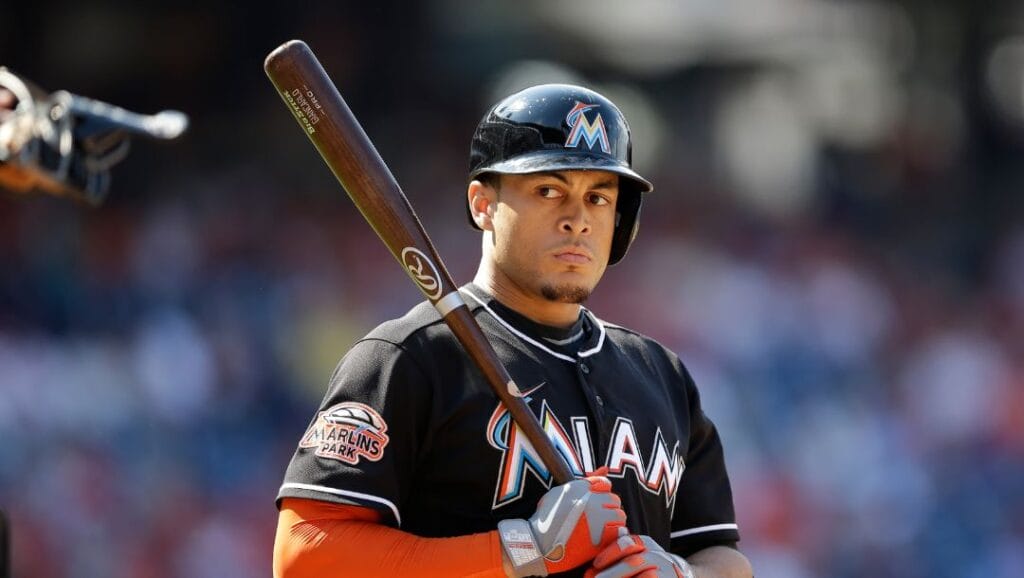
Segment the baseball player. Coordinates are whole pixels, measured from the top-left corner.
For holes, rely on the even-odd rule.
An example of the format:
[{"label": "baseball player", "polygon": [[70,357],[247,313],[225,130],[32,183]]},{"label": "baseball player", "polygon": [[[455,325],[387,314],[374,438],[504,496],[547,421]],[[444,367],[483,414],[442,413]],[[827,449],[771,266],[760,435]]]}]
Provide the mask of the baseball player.
[{"label": "baseball player", "polygon": [[578,479],[559,486],[436,311],[427,301],[373,330],[344,356],[331,378],[324,400],[299,442],[276,500],[280,511],[274,554],[274,576],[599,576],[751,577],[750,563],[736,548],[739,537],[719,435],[703,412],[695,384],[678,357],[653,340],[604,321],[582,306],[607,268],[623,258],[635,236],[643,193],[653,190],[649,182],[632,170],[629,126],[616,106],[598,93],[575,85],[538,85],[507,97],[485,114],[472,139],[466,207],[471,225],[482,231],[482,255],[477,275],[460,292],[544,429]]}]

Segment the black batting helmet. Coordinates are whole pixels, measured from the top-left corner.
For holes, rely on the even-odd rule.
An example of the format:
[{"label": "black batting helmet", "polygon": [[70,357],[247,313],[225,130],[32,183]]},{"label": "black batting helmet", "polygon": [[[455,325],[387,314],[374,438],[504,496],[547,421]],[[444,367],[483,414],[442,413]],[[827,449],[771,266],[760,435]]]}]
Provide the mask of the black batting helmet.
[{"label": "black batting helmet", "polygon": [[[486,173],[515,174],[565,170],[604,170],[620,175],[619,197],[616,206],[617,218],[608,265],[614,265],[625,255],[638,230],[638,217],[643,194],[652,190],[652,184],[631,169],[631,144],[629,127],[620,110],[609,100],[598,93],[583,87],[563,84],[546,84],[527,88],[504,99],[487,112],[476,129],[471,143],[469,180],[473,180]],[[470,214],[470,225],[477,227]]]}]

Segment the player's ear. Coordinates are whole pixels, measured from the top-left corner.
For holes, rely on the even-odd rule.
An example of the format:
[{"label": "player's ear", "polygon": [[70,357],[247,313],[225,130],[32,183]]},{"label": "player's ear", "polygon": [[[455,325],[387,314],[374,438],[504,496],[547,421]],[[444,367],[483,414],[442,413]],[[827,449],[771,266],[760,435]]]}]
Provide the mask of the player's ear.
[{"label": "player's ear", "polygon": [[474,179],[468,186],[467,197],[471,215],[474,222],[479,228],[485,231],[493,230],[493,225],[492,221],[497,203],[497,191],[490,185]]}]

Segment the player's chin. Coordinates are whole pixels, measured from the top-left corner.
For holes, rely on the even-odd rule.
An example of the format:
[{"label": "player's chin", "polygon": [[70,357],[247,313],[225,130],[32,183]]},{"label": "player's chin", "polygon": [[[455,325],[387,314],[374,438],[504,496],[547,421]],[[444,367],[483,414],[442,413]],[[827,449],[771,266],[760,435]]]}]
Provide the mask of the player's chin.
[{"label": "player's chin", "polygon": [[582,304],[587,300],[593,291],[596,284],[592,275],[583,275],[575,272],[550,276],[542,281],[540,287],[540,294],[549,301],[563,303]]},{"label": "player's chin", "polygon": [[562,303],[581,304],[587,300],[592,292],[591,288],[578,285],[568,284],[545,284],[541,286],[541,295],[549,301]]}]

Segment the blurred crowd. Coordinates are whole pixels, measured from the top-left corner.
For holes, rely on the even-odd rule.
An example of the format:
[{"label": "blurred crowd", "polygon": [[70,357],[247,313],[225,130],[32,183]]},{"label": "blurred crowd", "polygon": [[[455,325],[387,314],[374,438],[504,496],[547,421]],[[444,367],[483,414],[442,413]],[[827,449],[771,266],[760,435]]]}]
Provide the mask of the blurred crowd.
[{"label": "blurred crowd", "polygon": [[[460,67],[534,54],[470,53],[487,43],[471,33],[438,24],[456,2],[433,2],[412,17],[419,31],[379,58],[383,64],[408,64],[401,49],[424,48],[405,86],[377,86],[378,77],[359,67],[377,41],[314,27],[296,29],[319,53],[410,196],[457,282],[472,278],[480,239],[465,223],[462,206],[468,137],[495,91],[526,78],[590,81],[608,89],[635,122],[635,154],[657,190],[645,200],[639,237],[624,262],[610,270],[587,306],[603,319],[638,329],[676,350],[691,370],[724,440],[745,551],[760,578],[1009,578],[1024,575],[1024,202],[1024,124],[990,104],[975,84],[1000,70],[978,22],[958,22],[961,45],[940,36],[949,19],[972,15],[947,8],[937,24],[910,8],[896,13],[901,26],[915,31],[916,52],[890,73],[903,105],[886,108],[874,92],[833,91],[829,100],[800,100],[827,79],[780,62],[781,48],[768,64],[710,45],[690,64],[629,81],[599,77],[596,55],[573,55],[577,77],[554,65],[459,81],[476,91],[451,90],[451,71],[435,60],[454,55]],[[219,65],[252,74],[253,95],[235,111],[205,109],[180,86],[167,87],[183,104],[147,94],[154,107],[181,106],[196,120],[190,142],[139,149],[115,179],[108,205],[96,211],[56,200],[0,198],[0,503],[14,521],[14,576],[215,577],[268,575],[276,517],[273,500],[289,459],[333,368],[347,347],[377,323],[412,307],[421,298],[331,178],[260,74],[261,55],[285,38],[267,34],[266,45]],[[488,33],[530,44],[525,30],[491,24]],[[393,13],[364,10],[359,15],[381,26]],[[957,56],[956,75],[940,70],[935,60]],[[854,74],[840,88],[880,87]],[[184,54],[199,79],[215,76]],[[1012,59],[1016,45],[1006,44],[1000,58]],[[540,13],[540,2],[526,2],[527,14]]]}]

